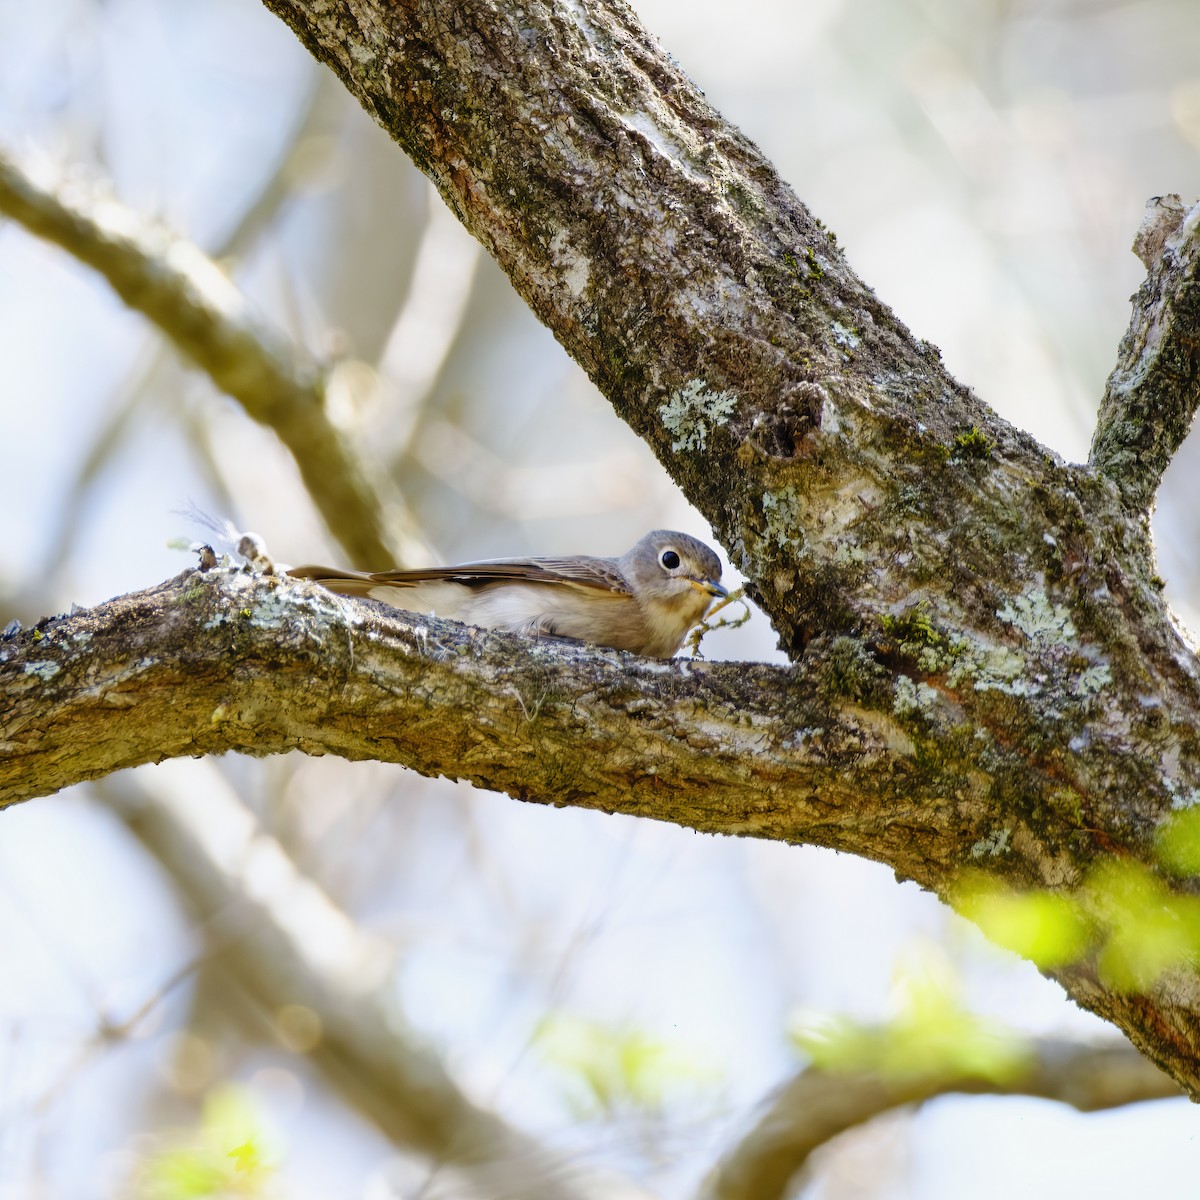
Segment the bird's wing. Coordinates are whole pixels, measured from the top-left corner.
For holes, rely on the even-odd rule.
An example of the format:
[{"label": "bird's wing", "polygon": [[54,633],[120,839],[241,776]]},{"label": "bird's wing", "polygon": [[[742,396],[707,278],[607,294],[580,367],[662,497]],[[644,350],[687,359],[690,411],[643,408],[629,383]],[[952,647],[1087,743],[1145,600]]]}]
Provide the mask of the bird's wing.
[{"label": "bird's wing", "polygon": [[612,559],[575,556],[496,560],[455,565],[450,567],[363,573],[312,565],[297,566],[287,573],[293,577],[311,579],[344,594],[365,595],[380,585],[402,588],[433,582],[448,582],[474,589],[509,582],[586,587],[617,595],[630,595],[630,586]]},{"label": "bird's wing", "polygon": [[367,596],[375,585],[370,574],[312,564],[307,564],[288,569],[287,574],[292,577],[316,581],[330,590],[341,594],[353,596]]}]

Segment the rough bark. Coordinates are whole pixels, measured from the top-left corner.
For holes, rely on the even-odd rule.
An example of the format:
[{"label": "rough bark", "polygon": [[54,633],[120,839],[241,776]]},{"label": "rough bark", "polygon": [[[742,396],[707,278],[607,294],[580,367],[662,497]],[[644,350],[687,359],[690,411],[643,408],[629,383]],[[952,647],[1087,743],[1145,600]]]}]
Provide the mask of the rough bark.
[{"label": "rough bark", "polygon": [[[560,643],[537,643],[394,612],[371,602],[334,597],[316,585],[217,567],[10,635],[0,646],[0,685],[7,699],[0,730],[0,802],[9,803],[143,762],[229,751],[263,755],[291,749],[397,762],[427,774],[452,776],[523,799],[649,816],[708,831],[811,842],[875,857],[944,895],[953,888],[963,863],[987,863],[992,874],[1020,886],[1038,882],[1037,863],[1081,873],[1097,851],[1068,803],[1035,814],[1011,845],[995,846],[995,816],[982,791],[957,803],[930,803],[925,788],[931,771],[903,716],[894,714],[886,674],[875,667],[877,692],[846,698],[845,678],[865,669],[859,660],[811,655],[791,668],[733,663],[662,663]],[[1169,1003],[1189,981],[1176,971],[1160,1001],[1105,986],[1086,960],[1059,973],[1076,995],[1139,1036],[1148,1014],[1187,1030],[1191,1007]],[[989,760],[1003,770],[1013,797],[1048,784],[1019,754]]]},{"label": "rough bark", "polygon": [[1200,204],[1188,211],[1177,194],[1151,199],[1133,248],[1148,270],[1147,278],[1133,298],[1134,319],[1120,346],[1118,361],[1107,383],[1092,444],[1091,463],[1115,478],[1129,506],[1148,512],[1167,466],[1190,430],[1200,396],[1200,338],[1200,240],[1197,236]]},{"label": "rough bark", "polygon": [[[816,842],[877,857],[946,897],[969,865],[1003,884],[1075,892],[1113,855],[1157,877],[1156,832],[1175,810],[1200,800],[1200,671],[1162,598],[1140,501],[1102,454],[1096,468],[1065,465],[962,388],[850,270],[835,243],[750,143],[721,119],[620,2],[384,3],[380,0],[268,0],[408,152],[708,519],[797,662],[791,669],[651,664],[574,648],[531,647],[433,625],[424,639],[406,621],[249,576],[194,576],[10,641],[0,671],[13,699],[0,734],[20,762],[5,774],[13,800],[149,758],[236,748],[259,754],[287,748],[384,758],[538,800],[619,809],[713,830]],[[1075,999],[1116,1023],[1190,1091],[1200,1091],[1200,938],[1188,927],[1179,961],[1135,987],[1105,974],[1099,948],[1055,972]],[[1145,903],[1174,920],[1173,897],[1190,885],[1160,880]],[[1180,346],[1198,337],[1186,304],[1168,334]],[[1173,411],[1195,407],[1194,375]],[[1157,319],[1152,304],[1135,311],[1135,323]],[[1188,217],[1176,249],[1197,236]],[[92,636],[86,657],[73,637]]]},{"label": "rough bark", "polygon": [[[903,734],[896,723],[821,695],[809,671],[760,665],[689,662],[673,664],[556,641],[535,642],[399,612],[374,602],[337,597],[315,584],[231,568],[187,572],[162,586],[47,622],[0,642],[0,683],[8,700],[0,726],[0,805],[149,761],[235,751],[260,755],[292,750],[397,762],[430,775],[445,775],[524,799],[655,817],[702,830],[817,842],[901,862],[914,877],[942,874],[955,863],[952,852],[937,863],[923,860],[939,839],[918,836],[922,805],[903,798],[909,768],[895,760],[888,741]],[[968,821],[960,831],[965,844],[979,837]]]},{"label": "rough bark", "polygon": [[[619,0],[384,4],[370,0],[266,0],[410,154],[546,322],[707,517],[791,652],[826,694],[863,707],[888,729],[897,780],[895,821],[935,860],[938,829],[971,825],[982,835],[941,861],[980,865],[1005,882],[1071,890],[1105,854],[1155,865],[1154,832],[1173,810],[1200,797],[1198,664],[1163,601],[1141,505],[1121,492],[1127,476],[1101,453],[1098,469],[1066,465],[997,416],[944,372],[934,349],[917,341],[852,272],[830,234],[804,208],[757,149],[721,119]],[[1142,995],[1116,989],[1084,962],[1059,972],[1074,998],[1116,1022],[1191,1089],[1200,1084],[1200,977],[1184,965]],[[1168,334],[1174,346],[1195,345],[1194,306],[1181,306]],[[946,896],[951,877],[909,871],[908,858],[887,860]],[[1181,382],[1177,412],[1195,409],[1195,374]],[[1176,254],[1197,237],[1194,213],[1173,237]],[[1158,319],[1162,306],[1135,309],[1135,328]],[[819,784],[824,797],[843,783],[832,771]]]}]

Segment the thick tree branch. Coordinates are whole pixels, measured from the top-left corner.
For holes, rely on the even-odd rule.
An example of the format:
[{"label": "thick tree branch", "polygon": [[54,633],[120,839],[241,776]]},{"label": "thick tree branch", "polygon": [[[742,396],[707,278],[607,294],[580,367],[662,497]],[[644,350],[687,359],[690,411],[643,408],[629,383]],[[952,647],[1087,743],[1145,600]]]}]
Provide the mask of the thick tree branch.
[{"label": "thick tree branch", "polygon": [[895,1108],[923,1103],[948,1093],[1029,1096],[1058,1101],[1087,1112],[1180,1095],[1170,1079],[1125,1044],[1100,1046],[1055,1039],[1038,1039],[1027,1042],[1024,1066],[999,1078],[982,1076],[965,1071],[944,1071],[926,1075],[890,1078],[880,1074],[807,1069],[783,1086],[753,1129],[710,1175],[701,1192],[701,1200],[784,1200],[797,1173],[805,1167],[813,1153],[835,1137]]},{"label": "thick tree branch", "polygon": [[293,749],[402,763],[428,775],[447,775],[526,799],[657,817],[704,830],[810,840],[880,856],[903,855],[909,868],[930,874],[911,823],[920,813],[912,804],[897,806],[903,769],[890,760],[888,744],[898,727],[822,699],[807,671],[745,664],[665,663],[561,642],[534,643],[333,595],[314,584],[219,567],[188,572],[158,587],[45,623],[0,642],[0,804],[8,804],[143,762],[226,751],[267,754]]},{"label": "thick tree branch", "polygon": [[395,498],[386,513],[347,438],[327,417],[324,405],[325,369],[259,318],[229,277],[193,243],[149,222],[94,187],[58,181],[0,152],[0,212],[18,221],[31,232],[58,245],[103,275],[124,302],[150,319],[187,358],[206,372],[216,386],[239,401],[249,416],[273,429],[292,453],[309,494],[347,555],[359,565],[376,568],[403,558],[396,539],[409,523]]},{"label": "thick tree branch", "polygon": [[1177,194],[1152,199],[1133,247],[1149,273],[1133,299],[1132,322],[1122,341],[1117,364],[1107,382],[1090,453],[1092,465],[1115,480],[1133,511],[1148,513],[1165,470],[1190,429],[1200,398],[1200,201],[1188,211]]},{"label": "thick tree branch", "polygon": [[[333,596],[313,584],[220,568],[186,573],[168,584],[18,633],[0,643],[0,802],[8,803],[142,762],[235,750],[261,755],[289,749],[398,762],[430,775],[449,775],[521,798],[653,817],[704,830],[817,843],[877,858],[944,895],[953,894],[963,863],[975,863],[1014,885],[1029,886],[1058,870],[1061,884],[1082,881],[1085,864],[1098,857],[1097,839],[1127,838],[1126,857],[1156,867],[1154,843],[1128,836],[1129,810],[1119,808],[1106,829],[1081,828],[1078,804],[1065,793],[1068,765],[1055,759],[1030,764],[1018,750],[991,744],[984,764],[1005,783],[1006,826],[998,827],[977,763],[962,769],[957,802],[930,803],[928,766],[881,668],[858,658],[852,640],[789,669],[745,664],[660,663],[571,645],[535,644]],[[1188,1047],[1196,1036],[1195,978],[1181,965],[1154,981],[1148,995],[1106,980],[1088,955],[1056,973],[1071,993],[1168,1060],[1185,1086],[1195,1078]],[[1079,680],[1067,676],[1059,700],[1065,705]],[[1029,796],[1048,797],[1039,810],[1029,808]]]},{"label": "thick tree branch", "polygon": [[[879,732],[894,770],[892,838],[861,838],[860,847],[948,895],[948,875],[911,869],[914,860],[980,867],[997,879],[1071,892],[1112,852],[1155,872],[1158,827],[1200,795],[1200,668],[1163,602],[1142,515],[1102,473],[1066,466],[959,386],[852,272],[834,242],[751,143],[718,116],[620,0],[465,0],[451,6],[431,0],[267,0],[413,158],[534,308],[706,515],[793,656],[806,655],[796,682]],[[1189,952],[1142,997],[1081,962],[1058,973],[1076,999],[1118,1023],[1191,1089],[1200,1088],[1200,981]],[[856,773],[849,789],[826,774],[819,796],[845,796],[874,813],[880,780]],[[840,836],[806,822],[791,835],[837,845]],[[764,765],[758,749],[740,764],[751,780]],[[793,817],[812,796],[800,788],[787,806]],[[958,835],[966,825],[984,832],[971,844]],[[673,796],[660,815],[679,820]]]},{"label": "thick tree branch", "polygon": [[[1174,812],[1200,800],[1200,668],[1163,602],[1143,521],[1110,478],[1064,465],[957,385],[849,269],[839,250],[754,147],[721,120],[618,0],[468,0],[452,5],[424,0],[269,0],[407,150],[709,519],[800,665],[792,669],[651,664],[574,648],[534,648],[433,623],[423,638],[413,622],[244,575],[192,576],[0,645],[0,686],[8,687],[0,783],[14,799],[150,758],[241,749],[260,754],[286,748],[388,759],[529,798],[631,812],[701,828],[815,842],[876,857],[950,898],[970,865],[999,883],[1079,894],[1113,856],[1142,870],[1139,906],[1177,929],[1178,955],[1148,975],[1113,972],[1099,942],[1054,973],[1077,1000],[1115,1022],[1188,1089],[1200,1092],[1200,937],[1179,904],[1190,884],[1161,881],[1155,837]],[[1119,903],[1093,888],[1083,916],[1100,931],[1128,923]]]},{"label": "thick tree branch", "polygon": [[[860,523],[865,510],[892,494],[890,464],[871,443],[888,438],[931,459],[909,483],[909,515],[944,494],[940,479],[958,436],[986,424],[999,452],[1023,472],[1043,470],[1041,452],[945,375],[934,350],[919,343],[851,272],[833,238],[802,206],[759,151],[716,113],[619,0],[583,6],[539,0],[531,5],[269,1],[434,181],[455,212],[508,272],[515,286],[710,518],[738,567],[760,585],[760,597],[793,650],[813,621],[813,593],[829,591],[828,565],[803,552],[809,532],[828,542]],[[731,392],[731,410],[719,418],[716,398]],[[836,594],[816,603],[821,615],[841,602]],[[793,581],[767,588],[779,566]]]}]

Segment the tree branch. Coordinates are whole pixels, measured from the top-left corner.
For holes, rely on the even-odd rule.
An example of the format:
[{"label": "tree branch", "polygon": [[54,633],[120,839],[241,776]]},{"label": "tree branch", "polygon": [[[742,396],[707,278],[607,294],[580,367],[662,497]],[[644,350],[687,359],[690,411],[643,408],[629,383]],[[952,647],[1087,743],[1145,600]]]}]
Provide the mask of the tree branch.
[{"label": "tree branch", "polygon": [[835,1137],[895,1108],[921,1104],[940,1096],[954,1093],[1027,1096],[1059,1101],[1087,1113],[1147,1100],[1176,1097],[1180,1094],[1171,1080],[1127,1045],[1094,1045],[1049,1038],[1029,1040],[1024,1068],[1001,1078],[990,1078],[963,1071],[947,1071],[918,1076],[889,1078],[881,1074],[806,1069],[784,1085],[754,1128],[717,1167],[701,1189],[700,1200],[783,1200],[795,1175],[805,1167],[813,1153]]},{"label": "tree branch", "polygon": [[[1200,667],[1163,601],[1145,528],[1114,482],[1091,469],[1065,466],[959,386],[852,273],[834,242],[745,138],[723,122],[620,2],[514,1],[269,0],[408,151],[711,522],[798,663],[793,669],[668,664],[474,634],[236,573],[194,574],[0,645],[0,688],[7,689],[0,782],[12,800],[146,759],[238,749],[261,754],[289,748],[397,761],[527,798],[653,816],[698,828],[814,842],[879,858],[947,898],[957,897],[966,866],[999,884],[1046,889],[1082,906],[1088,948],[1051,972],[1079,1002],[1116,1023],[1190,1091],[1200,1093],[1200,934],[1186,907],[1193,882],[1163,879],[1156,836],[1177,811],[1200,801]],[[1114,972],[1108,943],[1141,912],[1175,929],[1176,955],[1150,972]],[[1132,908],[1088,882],[1115,860],[1141,870]]]},{"label": "tree branch", "polygon": [[881,856],[903,855],[908,866],[928,875],[909,823],[917,810],[897,809],[899,772],[886,753],[893,729],[869,716],[861,722],[821,698],[807,672],[766,666],[657,661],[555,641],[537,644],[331,594],[313,583],[222,568],[186,573],[158,587],[50,621],[1,642],[0,804],[8,804],[125,767],[176,756],[238,751],[262,756],[291,749],[402,763],[430,776],[446,775],[521,798],[657,817],[705,830],[811,840]]},{"label": "tree branch", "polygon": [[141,841],[156,855],[204,926],[217,961],[268,1015],[288,1005],[303,1005],[316,1015],[321,1027],[308,1055],[334,1088],[396,1144],[482,1182],[489,1200],[645,1200],[648,1195],[626,1182],[607,1186],[470,1100],[449,1075],[439,1058],[407,1032],[401,1015],[387,999],[393,950],[356,927],[311,880],[305,879],[219,778],[189,783],[175,775],[168,786],[133,775],[118,788],[108,785],[102,792]]},{"label": "tree branch", "polygon": [[1151,199],[1133,248],[1147,268],[1148,276],[1134,296],[1131,323],[1121,343],[1118,361],[1107,383],[1091,448],[1091,465],[1115,480],[1131,510],[1148,514],[1163,474],[1191,427],[1200,398],[1200,201],[1187,211],[1177,194]]},{"label": "tree branch", "polygon": [[33,233],[58,245],[103,275],[124,302],[150,319],[180,352],[207,373],[218,388],[237,399],[251,418],[273,429],[292,453],[306,487],[332,534],[355,563],[374,569],[403,557],[386,527],[389,520],[401,530],[407,524],[402,507],[395,500],[386,515],[354,449],[324,412],[325,369],[252,313],[250,304],[225,273],[194,244],[149,221],[93,188],[56,181],[0,152],[0,210]]},{"label": "tree branch", "polygon": [[[968,864],[1004,882],[1074,893],[1113,852],[1157,874],[1156,832],[1176,811],[1200,798],[1200,667],[1163,601],[1142,516],[1104,474],[1063,464],[961,387],[852,272],[830,234],[808,213],[757,149],[719,117],[620,0],[467,0],[449,7],[431,0],[267,0],[435,182],[442,195],[708,519],[793,656],[805,655],[796,681],[843,715],[856,705],[870,755],[883,750],[894,768],[892,837],[860,837],[859,853],[876,854],[947,896]],[[1142,996],[1081,962],[1056,974],[1080,1002],[1115,1021],[1190,1088],[1200,1088],[1200,980],[1188,952]],[[876,811],[882,774],[854,775],[851,792],[827,773],[820,791]],[[832,845],[838,838],[806,821],[791,834]],[[755,748],[741,763],[749,779],[760,769],[764,752]],[[812,793],[791,793],[793,815]],[[679,821],[673,797],[660,814]]]},{"label": "tree branch", "polygon": [[[75,540],[86,526],[80,515],[91,502],[98,479],[128,438],[152,393],[159,401],[168,386],[164,378],[167,366],[179,360],[158,338],[117,389],[116,397],[70,484],[55,520],[45,560],[51,572],[59,570],[74,550]],[[243,257],[289,198],[304,149],[327,121],[327,110],[344,103],[336,80],[317,66],[305,108],[292,131],[273,171],[262,181],[258,192],[210,256],[216,262]],[[201,445],[201,469],[219,504],[225,504],[226,488],[210,457]],[[204,442],[202,433],[190,427],[186,436],[193,445]],[[232,506],[220,509],[232,514]]]},{"label": "tree branch", "polygon": [[[803,553],[807,533],[828,544],[841,535],[862,546],[862,509],[892,495],[891,472],[872,442],[926,451],[931,468],[959,435],[981,425],[1019,471],[1043,473],[1042,452],[945,375],[932,348],[918,344],[848,267],[832,236],[810,215],[753,144],[722,120],[619,0],[582,7],[539,0],[531,4],[389,5],[367,0],[267,0],[435,182],[452,209],[501,264],[518,290],[712,522],[736,565],[757,584],[787,571],[794,580],[758,593],[791,650],[799,650],[828,566]],[[911,513],[941,496],[940,472],[927,470],[928,492],[909,479]],[[732,393],[732,410],[723,424],[712,417],[714,397]],[[779,523],[789,505],[803,510],[784,535]],[[823,472],[803,469],[816,458]]]},{"label": "tree branch", "polygon": [[[909,732],[908,715],[878,703],[881,670],[856,658],[848,638],[831,656],[812,653],[791,669],[746,664],[660,663],[568,644],[537,644],[334,596],[313,584],[225,568],[190,572],[157,588],[50,621],[0,642],[0,802],[9,803],[142,762],[235,750],[261,755],[291,749],[402,763],[428,775],[446,775],[525,799],[654,817],[702,830],[816,843],[880,859],[944,896],[953,895],[965,862],[1018,886],[1038,883],[1049,870],[1078,873],[1099,853],[1095,839],[1125,836],[1127,858],[1156,866],[1154,842],[1129,837],[1127,808],[1108,813],[1091,797],[1086,802],[1111,825],[1083,831],[1075,802],[1065,797],[1067,764],[1027,762],[1019,751],[990,748],[986,766],[1006,782],[1007,826],[998,827],[977,766],[963,772],[958,803],[929,803],[929,767]],[[1195,977],[1181,964],[1149,982],[1147,994],[1102,976],[1091,953],[1055,972],[1074,997],[1117,1023],[1165,1061],[1185,1086],[1194,1080]],[[1126,917],[1102,910],[1088,919],[1120,925]],[[1027,808],[1031,794],[1050,798],[1039,812]],[[1065,680],[1062,701],[1078,681]]]}]

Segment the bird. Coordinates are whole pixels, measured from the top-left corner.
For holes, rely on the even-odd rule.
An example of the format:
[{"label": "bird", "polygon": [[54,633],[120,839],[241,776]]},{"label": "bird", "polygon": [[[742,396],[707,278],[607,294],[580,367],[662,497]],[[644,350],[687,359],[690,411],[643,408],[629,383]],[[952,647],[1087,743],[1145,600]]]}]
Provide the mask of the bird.
[{"label": "bird", "polygon": [[714,600],[728,598],[727,590],[720,584],[721,564],[713,549],[694,537],[677,531],[655,530],[642,537],[628,552],[616,558],[577,555],[487,560],[453,566],[365,573],[313,565],[296,566],[286,572],[292,577],[311,580],[338,594],[369,597],[404,610],[450,618],[469,624],[526,635],[566,638],[655,658],[670,658],[678,651],[691,628],[700,622]]}]

